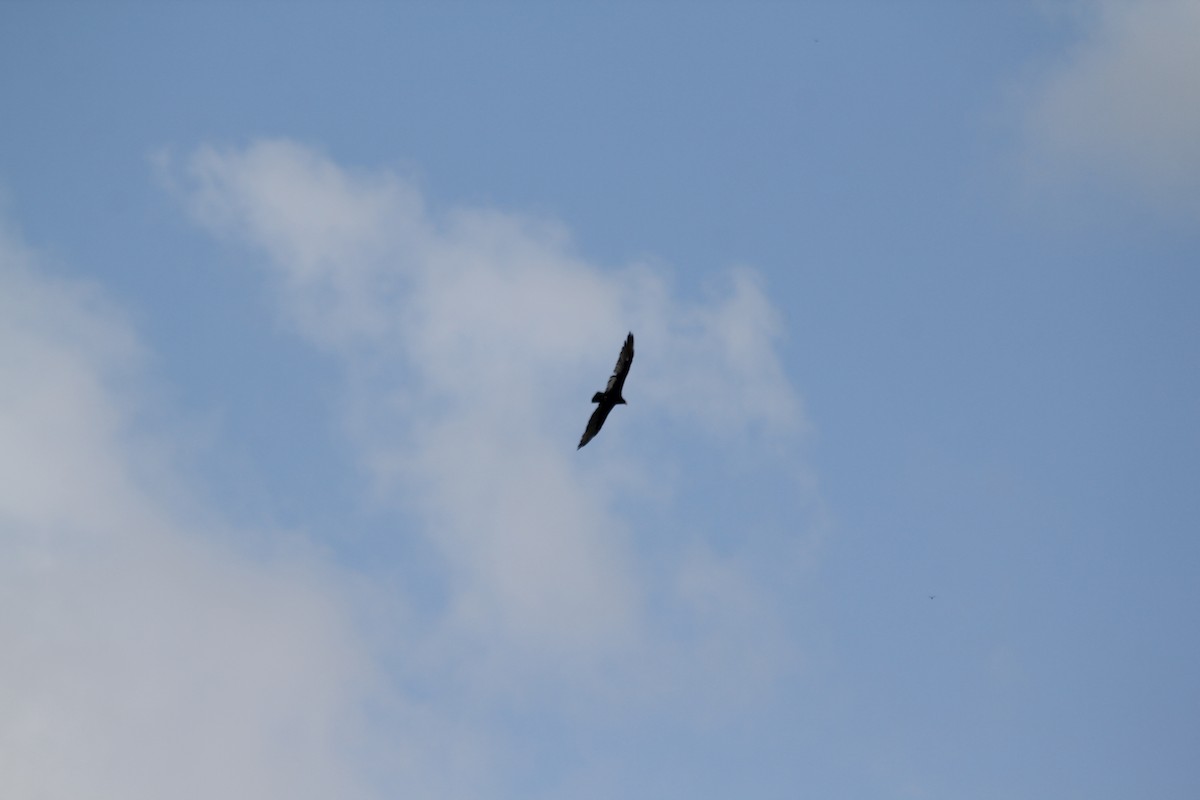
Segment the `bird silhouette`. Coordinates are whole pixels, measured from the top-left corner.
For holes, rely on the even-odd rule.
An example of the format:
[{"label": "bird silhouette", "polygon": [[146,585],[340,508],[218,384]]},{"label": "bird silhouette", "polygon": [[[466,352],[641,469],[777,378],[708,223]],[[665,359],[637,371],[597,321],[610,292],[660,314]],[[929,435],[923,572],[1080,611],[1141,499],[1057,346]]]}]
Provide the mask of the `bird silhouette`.
[{"label": "bird silhouette", "polygon": [[611,376],[604,391],[595,393],[591,402],[598,404],[589,419],[585,430],[578,445],[577,450],[583,447],[597,435],[615,405],[627,404],[622,395],[622,390],[634,356],[634,337],[631,331],[627,336]]}]

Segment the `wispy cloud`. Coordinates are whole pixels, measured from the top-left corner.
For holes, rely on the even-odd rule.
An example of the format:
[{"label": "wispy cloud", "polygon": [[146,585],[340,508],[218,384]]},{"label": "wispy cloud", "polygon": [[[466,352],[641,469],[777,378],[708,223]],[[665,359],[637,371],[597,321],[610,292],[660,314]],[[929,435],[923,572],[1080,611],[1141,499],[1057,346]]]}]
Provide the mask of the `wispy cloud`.
[{"label": "wispy cloud", "polygon": [[[268,140],[243,149],[202,148],[166,172],[197,220],[215,232],[259,250],[279,289],[284,313],[298,334],[341,357],[350,376],[351,419],[364,464],[381,492],[397,494],[424,519],[423,531],[449,564],[449,618],[460,646],[470,641],[488,681],[513,669],[566,663],[576,676],[652,639],[644,572],[629,542],[629,524],[612,501],[637,483],[621,476],[647,473],[631,437],[651,435],[654,422],[772,438],[792,436],[805,426],[798,398],[785,377],[774,348],[780,331],[777,315],[752,270],[732,272],[727,290],[690,303],[677,299],[664,272],[646,264],[603,270],[578,256],[561,225],[490,209],[457,208],[431,213],[416,187],[396,174],[353,172],[294,142]],[[626,329],[638,332],[639,349],[627,395],[643,422],[624,414],[604,431],[604,442],[579,456],[572,446],[588,413],[585,398],[606,379]]]},{"label": "wispy cloud", "polygon": [[1153,197],[1187,205],[1190,211],[1200,212],[1200,85],[1195,76],[1200,73],[1200,5],[1190,0],[1100,0],[1077,7],[1084,32],[1081,40],[1056,64],[1038,77],[1027,100],[1027,128],[1036,170],[1058,174],[1097,175],[1149,193]]}]

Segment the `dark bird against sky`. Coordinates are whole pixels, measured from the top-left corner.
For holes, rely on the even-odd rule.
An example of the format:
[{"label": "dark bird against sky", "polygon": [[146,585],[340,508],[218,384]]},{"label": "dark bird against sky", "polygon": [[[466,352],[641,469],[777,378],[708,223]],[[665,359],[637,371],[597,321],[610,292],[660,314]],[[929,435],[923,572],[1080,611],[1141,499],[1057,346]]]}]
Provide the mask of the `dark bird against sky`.
[{"label": "dark bird against sky", "polygon": [[621,393],[634,356],[634,337],[630,331],[626,339],[605,390],[594,394],[592,401],[597,407],[592,414],[577,449],[581,448],[591,440],[600,430],[612,409],[617,405],[626,403]]}]

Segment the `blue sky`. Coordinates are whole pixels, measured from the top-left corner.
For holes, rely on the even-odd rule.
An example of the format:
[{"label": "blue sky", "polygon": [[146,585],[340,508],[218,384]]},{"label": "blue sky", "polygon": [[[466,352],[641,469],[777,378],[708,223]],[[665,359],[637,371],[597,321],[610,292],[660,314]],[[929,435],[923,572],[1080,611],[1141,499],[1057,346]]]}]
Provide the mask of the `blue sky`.
[{"label": "blue sky", "polygon": [[[1200,558],[1200,314],[1200,6],[1184,0],[1102,2],[711,4],[90,4],[11,2],[0,6],[0,445],[0,795],[55,798],[570,798],[633,797],[1060,798],[1193,797],[1200,788],[1200,593],[1193,577]],[[622,406],[583,451],[574,447],[628,329],[639,345]]]}]

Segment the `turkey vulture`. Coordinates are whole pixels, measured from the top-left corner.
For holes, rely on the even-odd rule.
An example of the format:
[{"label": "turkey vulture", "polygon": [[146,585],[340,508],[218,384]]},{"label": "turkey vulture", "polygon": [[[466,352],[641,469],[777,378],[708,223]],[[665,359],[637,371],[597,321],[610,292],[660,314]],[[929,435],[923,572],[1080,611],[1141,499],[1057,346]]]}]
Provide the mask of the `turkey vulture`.
[{"label": "turkey vulture", "polygon": [[634,354],[634,337],[630,331],[625,341],[612,374],[604,391],[595,393],[591,401],[597,405],[589,420],[585,431],[576,450],[581,448],[597,435],[612,409],[617,405],[627,403],[621,394]]}]

